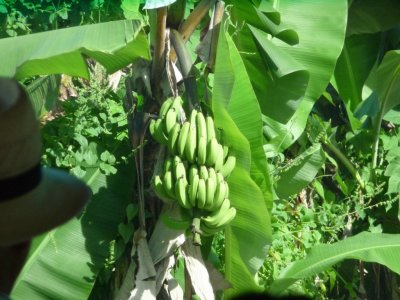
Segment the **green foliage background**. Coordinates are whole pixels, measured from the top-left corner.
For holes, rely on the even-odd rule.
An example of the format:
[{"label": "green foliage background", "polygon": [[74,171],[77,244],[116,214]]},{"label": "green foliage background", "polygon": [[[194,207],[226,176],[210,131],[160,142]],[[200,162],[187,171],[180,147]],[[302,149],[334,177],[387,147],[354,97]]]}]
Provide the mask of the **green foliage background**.
[{"label": "green foliage background", "polygon": [[[350,297],[386,298],[394,294],[400,281],[398,251],[400,243],[399,192],[400,184],[399,79],[400,51],[400,5],[394,0],[375,1],[371,0],[247,1],[226,0],[226,16],[221,31],[214,74],[203,84],[205,61],[194,65],[201,96],[210,95],[217,127],[227,128],[226,138],[238,155],[238,165],[229,181],[232,188],[232,202],[240,214],[222,236],[218,235],[208,252],[235,289],[227,291],[228,296],[247,289],[305,295],[319,299]],[[0,0],[0,38],[28,35],[11,41],[20,47],[35,37],[32,33],[95,23],[133,18],[141,20],[129,29],[134,38],[127,43],[124,38],[109,37],[118,46],[111,50],[98,42],[90,52],[74,44],[66,56],[74,54],[75,61],[81,61],[80,67],[66,66],[65,73],[76,71],[73,75],[91,77],[90,81],[73,78],[71,86],[78,94],[61,103],[48,93],[47,103],[33,102],[43,122],[44,164],[69,170],[91,186],[95,196],[84,214],[56,231],[37,239],[13,293],[14,299],[39,299],[43,296],[60,299],[99,299],[112,296],[114,283],[122,275],[114,272],[126,258],[136,223],[137,207],[128,188],[134,187],[135,168],[127,128],[127,116],[122,103],[126,87],[121,83],[113,93],[107,85],[105,69],[87,69],[83,56],[88,55],[102,63],[107,71],[115,71],[138,57],[150,58],[146,33],[150,31],[148,15],[143,9],[145,1],[21,1]],[[44,61],[54,61],[50,50],[41,61],[27,66],[28,73],[20,75],[34,96],[32,81],[38,80],[44,94],[61,78],[25,78],[25,75],[51,74],[54,70],[45,66],[38,72]],[[73,252],[77,262],[61,272],[51,273],[52,266],[60,267]],[[202,29],[197,28],[188,47],[193,53]],[[186,16],[200,1],[187,1]],[[0,46],[9,51],[11,39],[2,39]],[[182,271],[178,266],[174,273],[182,284]],[[117,31],[123,35],[125,23],[119,21]],[[49,272],[54,275],[52,285],[46,286]],[[41,280],[31,274],[47,274]],[[162,5],[156,1],[148,1],[148,5]],[[20,56],[18,62],[30,61]]]}]

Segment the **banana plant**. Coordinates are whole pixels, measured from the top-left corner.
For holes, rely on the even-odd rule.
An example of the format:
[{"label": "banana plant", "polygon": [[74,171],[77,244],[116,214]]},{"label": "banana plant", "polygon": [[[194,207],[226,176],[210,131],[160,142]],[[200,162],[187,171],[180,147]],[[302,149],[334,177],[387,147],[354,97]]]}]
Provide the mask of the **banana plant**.
[{"label": "banana plant", "polygon": [[[270,182],[266,171],[266,163],[262,148],[261,116],[257,101],[243,64],[234,66],[247,82],[244,86],[240,86],[242,80],[237,80],[233,86],[237,89],[244,87],[243,91],[253,93],[251,106],[257,117],[254,123],[248,124],[244,116],[229,117],[240,110],[241,105],[247,100],[230,91],[226,91],[233,96],[230,101],[224,92],[215,98],[214,105],[223,99],[228,99],[230,104],[229,112],[221,106],[221,112],[227,122],[236,125],[230,130],[226,130],[225,135],[231,139],[233,149],[237,147],[238,168],[229,180],[232,187],[232,204],[239,209],[236,225],[232,226],[232,230],[227,229],[227,239],[232,240],[227,248],[227,276],[230,280],[234,291],[239,292],[242,285],[259,290],[254,278],[266,255],[266,250],[270,240],[270,231],[268,206],[271,200]],[[145,62],[149,59],[149,49],[139,21],[121,21],[60,30],[1,40],[0,47],[6,54],[13,48],[13,53],[9,53],[10,60],[1,67],[0,74],[22,80],[30,76],[60,73],[88,78],[89,72],[85,62],[87,56],[99,62],[111,73],[133,62]],[[95,261],[97,266],[106,260],[106,255],[93,253],[94,248],[85,246],[88,240],[82,228],[85,217],[81,217],[49,234],[39,245],[32,254],[13,291],[13,296],[17,299],[27,297],[57,297],[88,298],[100,268],[86,268],[84,274],[82,267],[90,265]],[[151,71],[151,91],[156,97],[156,103],[164,100],[160,96],[160,82],[157,75],[164,69],[165,51],[161,45],[165,42],[158,37],[165,32],[165,23],[160,22],[166,15],[165,6],[149,13],[155,15],[155,21],[151,26],[157,39],[151,34],[151,45],[155,49]],[[214,5],[214,1],[202,1],[183,24],[179,34],[183,42],[187,41],[201,19]],[[63,295],[56,295],[44,286],[35,274],[54,272],[54,268],[59,269],[58,279],[70,279],[71,285],[65,286],[62,291]],[[218,48],[229,52],[229,64],[242,61],[231,38],[225,36],[225,27],[221,35],[229,41]],[[66,274],[60,266],[68,259],[71,244],[82,254],[78,264],[71,265]],[[225,84],[223,80],[226,67],[223,59],[215,65],[217,77],[223,81],[215,86],[216,91]],[[260,208],[255,218],[246,215],[253,210],[247,203],[247,198],[254,193],[257,194],[255,206]],[[175,46],[173,50],[180,61],[182,74],[187,77],[190,71],[185,68],[180,46]],[[139,131],[144,127],[137,127],[133,130],[132,142],[134,147],[141,144],[134,144],[144,133]],[[87,179],[97,198],[98,185],[93,180]],[[137,177],[141,179],[140,161],[136,159]],[[49,251],[52,252],[54,242],[57,250],[48,262]],[[97,214],[89,204],[86,215]],[[148,98],[147,104],[153,109],[155,100]],[[136,114],[132,122],[140,122],[140,111]],[[143,228],[143,210],[140,210],[140,222]],[[218,126],[225,127],[225,123],[217,118]],[[128,79],[127,88],[128,92],[132,91],[130,84]],[[146,183],[140,180],[138,185],[143,187]],[[121,218],[117,213],[114,222]],[[188,93],[192,92],[189,85],[187,89]],[[257,230],[255,235],[248,234]],[[244,281],[242,274],[247,274]],[[110,209],[105,207],[104,213]],[[193,68],[189,63],[188,68]]]},{"label": "banana plant", "polygon": [[[196,276],[196,271],[207,277],[204,260],[214,255],[211,250],[212,238],[206,239],[201,249],[185,244],[185,220],[175,221],[176,231],[166,227],[170,216],[182,216],[179,206],[165,207],[159,215],[168,217],[150,221],[146,213],[152,211],[157,219],[160,201],[150,190],[154,166],[159,155],[159,148],[147,131],[152,119],[161,114],[161,108],[167,98],[181,96],[184,101],[183,107],[188,111],[199,107],[213,117],[217,131],[236,158],[236,166],[228,178],[230,201],[237,215],[224,230],[224,276],[229,283],[224,287],[226,297],[232,296],[245,290],[260,291],[264,289],[255,278],[265,260],[272,237],[270,212],[273,200],[294,193],[313,179],[324,158],[318,144],[305,153],[304,168],[294,168],[282,174],[275,193],[263,147],[268,147],[277,154],[292,145],[303,133],[309,113],[331,78],[338,58],[346,64],[346,53],[341,52],[344,47],[348,6],[346,0],[308,1],[225,1],[201,0],[194,6],[192,2],[168,0],[162,1],[148,0],[144,6],[134,6],[123,0],[126,15],[137,15],[139,9],[147,9],[149,24],[136,20],[128,20],[84,26],[0,40],[0,51],[10,59],[0,65],[0,75],[14,77],[21,80],[31,76],[55,74],[59,73],[88,78],[89,72],[85,58],[95,59],[111,73],[129,65],[131,73],[125,80],[126,95],[123,102],[128,118],[130,138],[135,159],[135,167],[130,169],[130,178],[136,178],[136,183],[124,182],[125,187],[97,171],[86,179],[93,189],[94,198],[83,216],[49,234],[39,245],[29,259],[12,293],[15,299],[85,299],[93,297],[101,267],[106,264],[108,252],[105,245],[115,243],[117,232],[127,240],[126,254],[117,267],[119,278],[109,285],[117,299],[127,299],[143,292],[150,296],[158,293],[164,280],[171,279],[162,265],[179,268],[175,254],[178,247],[185,260],[183,280],[187,297],[194,293],[202,299],[214,298],[214,291]],[[137,230],[133,238],[133,219],[119,227],[120,221],[126,219],[124,208],[131,189],[135,190],[134,201],[140,205],[135,224]],[[114,207],[107,201],[96,201],[121,188],[127,194],[109,198],[119,203]],[[297,176],[293,190],[285,191],[285,185],[290,184],[293,174]],[[79,255],[79,263],[65,265],[73,259],[76,248]],[[307,178],[298,178],[302,170],[312,170]],[[358,82],[352,87],[358,97],[360,89]],[[108,227],[103,233],[91,224]],[[61,286],[61,282],[69,282],[56,293],[54,286]],[[40,278],[49,278],[41,274],[51,274],[51,284]],[[155,275],[163,275],[161,283],[154,280]],[[352,41],[346,39],[346,49],[351,49]],[[360,101],[357,97],[349,112]],[[148,244],[146,234],[151,236]]]}]

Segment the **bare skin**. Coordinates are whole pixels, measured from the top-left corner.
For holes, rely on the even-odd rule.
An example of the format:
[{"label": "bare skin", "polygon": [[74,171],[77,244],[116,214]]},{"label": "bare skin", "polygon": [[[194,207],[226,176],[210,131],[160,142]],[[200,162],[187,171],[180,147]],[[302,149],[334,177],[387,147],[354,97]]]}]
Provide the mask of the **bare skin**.
[{"label": "bare skin", "polygon": [[30,247],[30,240],[16,245],[4,247],[0,247],[0,292],[5,294],[9,294],[12,289],[16,279],[23,266]]}]

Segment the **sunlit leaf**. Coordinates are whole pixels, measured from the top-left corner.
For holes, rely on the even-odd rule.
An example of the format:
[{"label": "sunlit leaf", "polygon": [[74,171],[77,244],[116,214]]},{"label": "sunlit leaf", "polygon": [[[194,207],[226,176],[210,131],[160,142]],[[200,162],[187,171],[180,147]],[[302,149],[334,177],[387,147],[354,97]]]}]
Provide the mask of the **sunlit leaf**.
[{"label": "sunlit leaf", "polygon": [[371,79],[371,87],[377,92],[380,104],[380,109],[379,113],[378,118],[382,119],[389,110],[400,104],[400,97],[398,96],[400,92],[400,50],[393,50],[387,52],[384,57],[381,63],[376,70]]},{"label": "sunlit leaf", "polygon": [[279,39],[291,45],[295,45],[299,42],[299,38],[296,32],[285,24],[275,23],[268,18],[261,10],[245,1],[235,0],[233,3],[233,18],[237,20],[243,20],[247,23],[261,30],[266,34],[266,33],[270,34],[274,37]]},{"label": "sunlit leaf", "polygon": [[293,263],[283,270],[279,276],[270,287],[269,292],[273,294],[280,294],[297,280],[310,277],[326,270],[333,265],[347,259],[356,259],[368,262],[375,262],[384,265],[396,273],[400,274],[400,234],[389,234],[362,232],[362,233],[338,242],[332,244],[318,245],[312,248],[304,259]]},{"label": "sunlit leaf", "polygon": [[323,165],[325,156],[320,144],[315,144],[309,148],[304,152],[297,156],[283,172],[279,173],[279,178],[276,184],[276,192],[279,198],[284,199],[299,192],[309,184],[313,180],[320,169]]},{"label": "sunlit leaf", "polygon": [[88,299],[99,271],[103,268],[105,260],[109,257],[110,242],[118,236],[118,224],[125,219],[125,209],[131,198],[130,190],[125,187],[131,185],[132,177],[131,166],[120,165],[117,175],[106,176],[97,168],[88,169],[84,179],[91,188],[93,196],[84,213],[79,218],[75,218],[66,224],[48,233],[31,255],[25,265],[16,283],[11,295],[12,299],[21,300],[30,299],[34,300],[51,299],[69,300],[74,299]]},{"label": "sunlit leaf", "polygon": [[[343,46],[345,34],[347,15],[347,0],[330,0],[324,1],[314,0],[304,1],[288,0],[286,1],[276,1],[275,9],[280,12],[282,20],[291,28],[297,32],[299,36],[299,44],[294,47],[278,40],[274,40],[275,45],[292,57],[309,72],[310,78],[305,97],[293,117],[285,124],[281,124],[273,120],[268,120],[266,126],[271,126],[272,123],[277,123],[275,127],[280,126],[280,132],[286,131],[284,134],[278,134],[275,139],[268,141],[279,149],[285,149],[298,139],[303,132],[307,122],[307,118],[315,102],[324,91],[333,73],[335,65]],[[257,65],[255,65],[251,73],[252,74],[257,72]],[[263,72],[260,68],[259,72]]]},{"label": "sunlit leaf", "polygon": [[288,121],[293,116],[305,94],[309,78],[309,73],[291,57],[274,45],[263,32],[249,25],[251,32],[260,48],[260,52],[261,56],[267,56],[264,61],[270,71],[271,76],[269,80],[266,77],[265,84],[269,94],[264,97],[264,99],[260,99],[260,104],[264,114],[279,122],[284,123]]},{"label": "sunlit leaf", "polygon": [[2,56],[0,66],[0,76],[14,77],[20,79],[35,75],[64,74],[89,78],[89,74],[86,62],[86,56],[95,59],[106,68],[108,72],[112,73],[122,68],[138,58],[149,58],[147,41],[141,30],[141,21],[124,20],[69,28],[44,32],[11,38],[0,39],[0,52]]},{"label": "sunlit leaf", "polygon": [[257,272],[264,262],[271,239],[271,231],[269,215],[267,206],[271,206],[272,192],[268,169],[262,147],[261,114],[256,98],[242,60],[232,40],[222,30],[218,45],[212,103],[217,128],[222,128],[223,139],[231,148],[237,159],[237,166],[229,178],[231,204],[237,209],[237,215],[225,233],[225,277],[232,284],[233,288],[228,294],[233,294],[243,290],[255,290],[259,289],[254,279]]}]

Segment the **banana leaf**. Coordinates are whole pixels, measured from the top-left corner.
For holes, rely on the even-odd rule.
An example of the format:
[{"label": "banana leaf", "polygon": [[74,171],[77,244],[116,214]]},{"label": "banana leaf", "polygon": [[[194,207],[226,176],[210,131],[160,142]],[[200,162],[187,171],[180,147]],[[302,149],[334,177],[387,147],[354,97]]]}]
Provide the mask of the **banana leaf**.
[{"label": "banana leaf", "polygon": [[245,290],[259,290],[260,288],[255,280],[255,276],[265,260],[268,248],[271,242],[271,228],[268,207],[272,206],[272,189],[266,160],[262,146],[263,139],[262,132],[261,112],[246,69],[238,51],[229,35],[226,35],[222,27],[218,44],[212,102],[216,126],[221,132],[223,140],[231,149],[237,159],[237,165],[228,180],[230,188],[230,201],[237,211],[237,215],[225,233],[225,276],[234,288],[227,291],[226,298]]},{"label": "banana leaf", "polygon": [[354,0],[350,5],[347,30],[347,35],[359,34],[368,33],[366,34],[381,32],[385,31],[395,26],[400,24],[400,2],[396,0],[382,0],[378,1],[372,0]]},{"label": "banana leaf", "polygon": [[146,37],[141,31],[142,25],[139,20],[123,20],[97,24],[74,27],[9,38],[0,39],[0,51],[2,58],[0,65],[0,76],[13,77],[20,79],[35,75],[64,74],[89,78],[89,73],[86,61],[87,57],[94,59],[104,66],[108,72],[112,73],[124,67],[136,59],[141,57],[148,59],[149,55]]},{"label": "banana leaf", "polygon": [[[322,1],[316,0],[304,1],[288,0],[286,1],[274,1],[274,8],[280,12],[282,20],[285,20],[286,25],[296,31],[299,37],[299,43],[295,46],[291,46],[277,39],[272,40],[279,49],[292,57],[309,72],[309,81],[304,98],[292,118],[287,123],[283,124],[272,119],[267,119],[266,126],[270,131],[279,128],[275,133],[270,133],[276,137],[268,142],[272,144],[278,149],[285,149],[298,139],[303,132],[307,122],[307,118],[315,102],[323,92],[332,76],[336,62],[341,52],[344,42],[347,18],[347,0],[332,0]],[[258,71],[258,66],[254,65],[251,73],[254,78],[263,76]],[[266,90],[263,94],[268,95],[270,91]]]},{"label": "banana leaf", "polygon": [[400,71],[399,67],[400,63],[400,50],[393,50],[387,52],[384,57],[382,61],[376,70],[372,73],[370,78],[369,83],[373,89],[377,93],[379,100],[379,104],[380,108],[377,117],[380,121],[391,109],[400,104],[400,99],[398,96],[400,92]]},{"label": "banana leaf", "polygon": [[[234,23],[241,24],[240,30],[233,27],[230,31],[237,47],[240,51],[248,74],[252,74],[250,79],[260,105],[263,114],[278,122],[285,123],[291,118],[304,96],[308,81],[308,74],[304,67],[296,62],[289,56],[275,47],[274,40],[281,39],[291,45],[298,43],[298,34],[289,26],[285,23],[278,25],[283,31],[277,31],[270,26],[272,22],[257,8],[243,3],[243,1],[230,1],[234,4],[231,10],[231,17]],[[270,39],[268,33],[273,34],[276,38]]]},{"label": "banana leaf", "polygon": [[92,198],[82,215],[70,221],[64,225],[48,233],[36,248],[30,256],[19,276],[12,292],[11,297],[16,300],[69,299],[88,299],[99,271],[104,267],[106,259],[110,257],[110,243],[118,237],[118,224],[124,221],[125,215],[125,209],[131,198],[129,186],[132,186],[132,165],[120,165],[117,174],[106,176],[97,168],[88,169],[84,179],[91,189],[93,194]]},{"label": "banana leaf", "polygon": [[356,259],[368,262],[375,262],[386,266],[393,271],[400,275],[400,234],[390,234],[363,232],[360,234],[332,244],[323,244],[313,247],[304,259],[293,263],[286,268],[273,283],[268,291],[274,295],[283,293],[287,288],[298,280],[312,276],[324,271],[333,265],[347,259]]},{"label": "banana leaf", "polygon": [[337,62],[334,74],[334,84],[345,105],[352,129],[355,130],[361,128],[361,122],[353,115],[357,107],[362,103],[362,90],[365,82],[372,68],[378,59],[378,55],[381,35],[377,34],[373,35],[369,34],[361,34],[347,37],[341,54]]},{"label": "banana leaf", "polygon": [[315,144],[302,153],[284,170],[279,174],[279,178],[276,183],[276,193],[279,198],[283,199],[295,194],[301,191],[305,187],[313,180],[325,161],[325,156],[320,144]]},{"label": "banana leaf", "polygon": [[36,79],[26,87],[26,89],[32,104],[37,117],[38,118],[50,111],[53,107],[58,98],[59,86],[61,79],[61,75],[48,75],[50,76],[40,77]]}]

